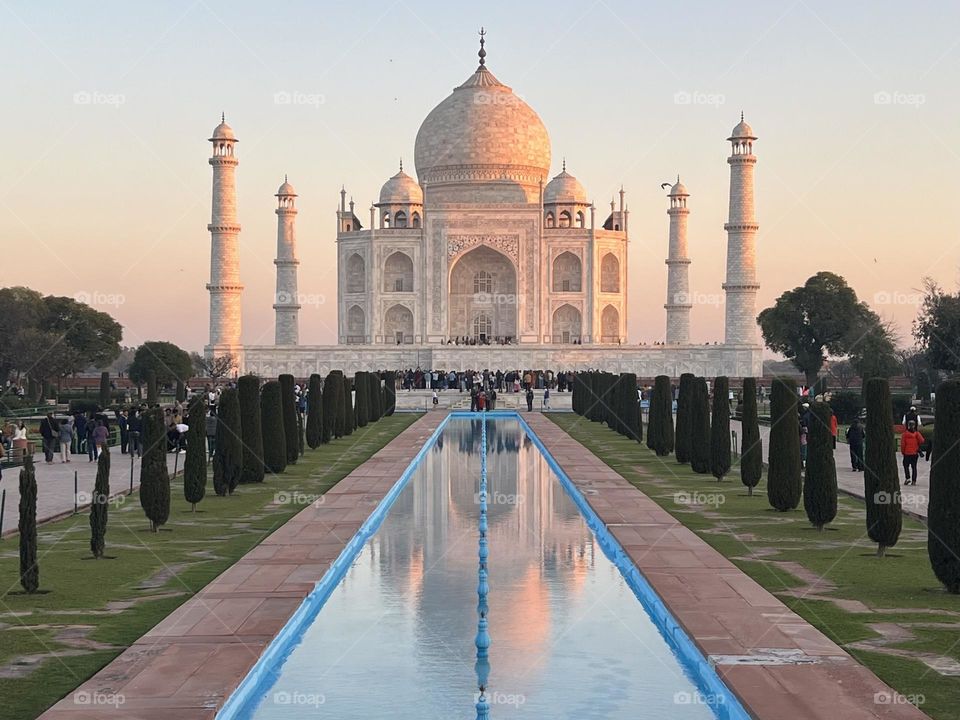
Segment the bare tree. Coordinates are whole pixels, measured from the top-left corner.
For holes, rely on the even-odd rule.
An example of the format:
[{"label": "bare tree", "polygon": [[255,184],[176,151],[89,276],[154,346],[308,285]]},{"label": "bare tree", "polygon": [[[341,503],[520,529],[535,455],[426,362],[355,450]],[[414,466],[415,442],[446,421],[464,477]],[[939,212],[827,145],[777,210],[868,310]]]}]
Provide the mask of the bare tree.
[{"label": "bare tree", "polygon": [[216,382],[222,378],[227,376],[236,369],[237,365],[236,359],[233,355],[229,354],[220,355],[212,358],[207,358],[195,352],[190,355],[198,375],[210,378]]},{"label": "bare tree", "polygon": [[829,375],[841,390],[847,390],[857,376],[852,364],[849,360],[845,359],[829,363],[827,370]]}]

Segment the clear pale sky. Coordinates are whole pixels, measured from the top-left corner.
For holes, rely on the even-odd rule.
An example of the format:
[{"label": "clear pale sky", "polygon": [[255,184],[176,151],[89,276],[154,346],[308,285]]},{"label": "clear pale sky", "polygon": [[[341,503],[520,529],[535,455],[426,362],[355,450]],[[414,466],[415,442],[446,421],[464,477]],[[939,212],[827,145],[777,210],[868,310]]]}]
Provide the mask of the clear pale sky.
[{"label": "clear pale sky", "polygon": [[[123,323],[125,345],[164,338],[198,351],[207,339],[211,170],[209,138],[222,110],[238,135],[244,343],[272,343],[276,231],[274,195],[286,172],[299,193],[300,290],[314,302],[301,309],[301,343],[331,343],[336,341],[335,217],[339,187],[344,183],[366,225],[369,207],[402,155],[412,171],[415,133],[426,114],[477,67],[477,29],[487,27],[488,67],[538,112],[552,135],[554,174],[564,156],[605,217],[611,195],[624,184],[630,209],[630,342],[660,340],[664,331],[668,204],[659,184],[680,175],[689,192],[691,269],[694,341],[722,340],[721,283],[724,275],[729,145],[725,141],[743,109],[756,134],[760,279],[759,310],[818,270],[838,271],[884,317],[895,321],[906,344],[923,276],[956,290],[960,212],[960,5],[953,2],[565,2],[212,2],[0,2],[0,97],[0,285],[24,284],[46,293],[85,297]],[[277,93],[288,93],[296,102],[276,103]]]}]

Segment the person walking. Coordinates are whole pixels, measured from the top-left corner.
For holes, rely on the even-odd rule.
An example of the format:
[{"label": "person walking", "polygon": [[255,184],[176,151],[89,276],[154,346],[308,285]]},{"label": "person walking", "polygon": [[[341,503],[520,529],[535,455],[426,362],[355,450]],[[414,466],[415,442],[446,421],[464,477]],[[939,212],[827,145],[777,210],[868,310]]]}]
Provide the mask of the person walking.
[{"label": "person walking", "polygon": [[491,411],[495,410],[497,395],[496,389],[491,389],[488,399],[489,403],[489,410]]},{"label": "person walking", "polygon": [[103,450],[107,446],[109,434],[107,426],[102,420],[97,420],[96,425],[93,431],[93,438],[95,449],[95,457],[99,458]]},{"label": "person walking", "polygon": [[912,421],[918,430],[922,425],[916,407],[912,405],[903,417],[902,423],[906,428]]},{"label": "person walking", "polygon": [[42,442],[42,446],[46,464],[53,463],[55,441],[59,434],[59,426],[51,413],[48,413],[40,425],[40,431]]},{"label": "person walking", "polygon": [[835,450],[837,446],[838,428],[838,421],[836,416],[831,409],[830,425],[830,429],[832,438],[833,448]]},{"label": "person walking", "polygon": [[549,411],[550,409],[550,391],[549,387],[544,389],[543,400],[543,406],[544,410]]},{"label": "person walking", "polygon": [[94,462],[96,459],[95,432],[97,424],[92,415],[92,414],[86,418],[85,427],[85,436],[84,440],[86,444],[86,452],[88,456],[88,462]]},{"label": "person walking", "polygon": [[534,394],[532,387],[528,387],[526,391],[526,400],[528,412],[532,412],[533,408]]},{"label": "person walking", "polygon": [[137,408],[133,408],[127,420],[128,446],[130,454],[136,454],[139,458],[142,451],[140,442],[142,427],[142,419]]},{"label": "person walking", "polygon": [[809,429],[806,422],[801,421],[799,426],[800,444],[801,463],[802,469],[806,467],[808,444]]},{"label": "person walking", "polygon": [[61,463],[67,463],[71,462],[70,457],[71,447],[74,433],[74,429],[72,419],[61,419],[58,436],[60,447],[60,458]]},{"label": "person walking", "polygon": [[846,432],[846,437],[849,448],[852,468],[853,471],[863,471],[864,467],[863,454],[865,433],[858,418],[855,418]]},{"label": "person walking", "polygon": [[120,438],[121,454],[127,454],[129,443],[129,422],[126,410],[122,409],[117,412],[117,422],[120,433]]},{"label": "person walking", "polygon": [[436,409],[437,408],[439,403],[438,394],[436,389],[435,388],[432,392],[432,404],[434,409]]},{"label": "person walking", "polygon": [[913,421],[909,421],[906,428],[902,434],[900,441],[900,447],[902,455],[902,462],[905,474],[905,485],[916,485],[917,479],[917,464],[921,448],[925,441],[923,436],[917,429],[917,424]]}]

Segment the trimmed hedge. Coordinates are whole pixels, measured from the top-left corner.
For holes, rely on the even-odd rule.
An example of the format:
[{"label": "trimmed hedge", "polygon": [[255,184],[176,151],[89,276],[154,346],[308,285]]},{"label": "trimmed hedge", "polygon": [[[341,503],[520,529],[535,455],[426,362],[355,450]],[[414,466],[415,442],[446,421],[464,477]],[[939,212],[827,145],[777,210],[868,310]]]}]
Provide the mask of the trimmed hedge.
[{"label": "trimmed hedge", "polygon": [[263,455],[263,438],[261,426],[260,387],[260,378],[254,375],[244,375],[238,379],[237,384],[238,390],[242,437],[242,468],[240,476],[240,483],[246,484],[263,482],[265,475]]},{"label": "trimmed hedge", "polygon": [[802,491],[800,444],[796,384],[792,379],[777,377],[772,380],[771,393],[771,424],[767,489],[768,501],[775,510],[783,512],[795,509],[800,502]]},{"label": "trimmed hedge", "polygon": [[887,548],[895,546],[902,528],[902,514],[899,475],[896,453],[896,445],[891,419],[893,414],[888,380],[882,378],[870,378],[865,385],[867,412],[867,421],[865,442],[864,483],[867,531],[870,538],[878,544],[877,557],[883,557]]},{"label": "trimmed hedge", "polygon": [[139,495],[141,506],[151,524],[151,530],[155,532],[168,521],[170,508],[170,480],[166,462],[166,447],[167,441],[162,410],[158,408],[150,408],[143,414],[142,437],[142,453]]},{"label": "trimmed hedge", "polygon": [[322,379],[319,374],[311,374],[308,385],[307,402],[306,443],[309,448],[316,449],[322,443],[323,417]]},{"label": "trimmed hedge", "polygon": [[695,376],[689,372],[680,375],[677,406],[675,433],[675,457],[677,462],[685,464],[690,462],[691,452],[691,435],[690,412],[693,396],[695,392]]},{"label": "trimmed hedge", "polygon": [[282,412],[281,387],[279,381],[270,381],[265,383],[261,389],[261,425],[263,448],[263,455],[265,470],[274,474],[282,473],[286,469],[287,461],[286,436],[284,430]]},{"label": "trimmed hedge", "polygon": [[285,437],[285,445],[287,465],[296,464],[299,454],[299,442],[297,437],[298,429],[295,389],[295,380],[292,374],[281,374],[278,379],[281,387],[281,402],[282,420]]},{"label": "trimmed hedge", "polygon": [[729,380],[726,376],[715,377],[710,436],[710,455],[711,473],[720,482],[730,470],[732,462],[731,453],[731,441],[729,407]]},{"label": "trimmed hedge", "polygon": [[936,391],[936,420],[935,440],[931,466],[928,512],[928,554],[934,574],[949,592],[955,594],[960,593],[960,379],[951,379],[939,385]]},{"label": "trimmed hedge", "polygon": [[816,402],[811,405],[811,426],[809,430],[807,460],[803,486],[803,503],[806,514],[812,525],[822,531],[823,527],[836,517],[838,505],[838,493],[835,460],[830,422],[832,411],[829,405],[823,402]]},{"label": "trimmed hedge", "polygon": [[753,488],[757,486],[762,476],[762,440],[759,429],[757,401],[757,388],[756,379],[751,377],[743,379],[743,398],[741,428],[742,434],[740,460],[740,470],[741,482],[748,490],[748,496],[753,496]]},{"label": "trimmed hedge", "polygon": [[191,510],[195,512],[195,506],[204,498],[207,480],[206,445],[206,400],[203,394],[198,394],[192,401],[189,407],[188,416],[187,449],[183,468],[184,496],[185,500],[191,504]]},{"label": "trimmed hedge", "polygon": [[243,465],[243,447],[239,397],[237,389],[228,387],[221,392],[217,408],[218,417],[213,465],[213,483],[216,494],[222,496],[233,493],[240,481]]},{"label": "trimmed hedge", "polygon": [[696,473],[705,474],[711,472],[711,438],[709,393],[705,378],[697,377],[694,382],[690,406],[690,457],[691,467]]}]

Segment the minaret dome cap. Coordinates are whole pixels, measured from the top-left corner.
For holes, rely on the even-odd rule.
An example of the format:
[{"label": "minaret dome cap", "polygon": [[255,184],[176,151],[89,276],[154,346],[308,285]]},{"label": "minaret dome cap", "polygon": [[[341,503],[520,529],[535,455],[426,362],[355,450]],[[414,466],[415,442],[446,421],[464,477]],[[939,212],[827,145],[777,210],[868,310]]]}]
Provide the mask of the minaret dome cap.
[{"label": "minaret dome cap", "polygon": [[223,119],[220,124],[215,128],[209,141],[222,140],[226,140],[237,141],[235,134],[231,127]]},{"label": "minaret dome cap", "polygon": [[728,140],[743,139],[755,140],[757,139],[750,125],[744,121],[742,113],[741,115],[741,120],[734,128]]}]

